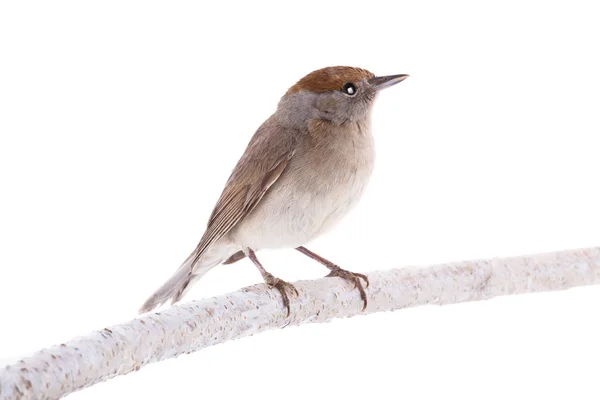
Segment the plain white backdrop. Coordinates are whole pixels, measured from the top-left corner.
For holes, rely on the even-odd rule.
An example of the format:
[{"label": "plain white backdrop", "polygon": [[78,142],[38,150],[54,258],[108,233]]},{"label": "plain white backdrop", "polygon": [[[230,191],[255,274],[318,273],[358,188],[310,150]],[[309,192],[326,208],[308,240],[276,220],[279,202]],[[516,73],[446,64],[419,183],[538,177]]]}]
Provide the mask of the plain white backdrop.
[{"label": "plain white backdrop", "polygon": [[[271,114],[284,91],[309,71],[331,65],[356,65],[379,74],[409,73],[412,77],[379,95],[373,117],[378,159],[368,192],[354,212],[339,227],[312,244],[312,248],[346,268],[359,272],[405,266],[560,250],[600,245],[600,150],[600,92],[599,13],[595,1],[500,1],[406,2],[189,2],[109,1],[1,2],[0,14],[0,364],[14,361],[36,350],[132,318],[145,298],[174,271],[196,244],[225,181],[255,129]],[[600,357],[600,287],[590,287],[560,292],[510,297],[446,307],[426,307],[270,332],[157,364],[71,395],[72,399],[169,398],[421,398],[501,399],[558,398],[598,399],[597,361]],[[222,294],[261,281],[258,271],[247,260],[214,269],[197,284],[185,300]],[[261,253],[262,262],[270,272],[288,281],[321,277],[326,269],[291,250]]]}]

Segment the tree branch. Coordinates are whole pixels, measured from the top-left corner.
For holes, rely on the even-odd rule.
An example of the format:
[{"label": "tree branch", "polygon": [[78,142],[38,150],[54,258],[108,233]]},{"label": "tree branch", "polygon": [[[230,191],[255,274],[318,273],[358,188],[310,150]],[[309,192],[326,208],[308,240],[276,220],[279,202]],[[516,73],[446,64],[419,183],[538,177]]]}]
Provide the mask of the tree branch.
[{"label": "tree branch", "polygon": [[227,341],[290,325],[327,322],[332,319],[430,304],[442,305],[470,301],[483,300],[502,295],[561,290],[573,287],[600,283],[600,247],[520,257],[459,262],[422,268],[402,268],[369,273],[368,308],[361,313],[362,304],[358,291],[340,278],[328,278],[294,283],[299,293],[299,297],[291,296],[291,314],[288,319],[278,292],[262,284],[253,286],[222,296],[175,306],[164,311],[148,314],[124,324],[113,326],[41,351],[0,371],[0,399],[57,398],[93,384],[137,370],[146,364],[174,357]]}]

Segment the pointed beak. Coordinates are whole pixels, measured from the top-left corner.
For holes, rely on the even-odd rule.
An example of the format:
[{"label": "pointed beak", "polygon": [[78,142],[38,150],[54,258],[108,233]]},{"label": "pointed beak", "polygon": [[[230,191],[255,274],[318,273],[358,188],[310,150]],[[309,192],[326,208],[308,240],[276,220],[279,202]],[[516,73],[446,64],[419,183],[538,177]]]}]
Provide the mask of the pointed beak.
[{"label": "pointed beak", "polygon": [[410,75],[404,74],[399,74],[397,75],[393,75],[377,77],[372,78],[368,80],[368,83],[372,85],[372,87],[378,91],[394,85],[406,79]]}]

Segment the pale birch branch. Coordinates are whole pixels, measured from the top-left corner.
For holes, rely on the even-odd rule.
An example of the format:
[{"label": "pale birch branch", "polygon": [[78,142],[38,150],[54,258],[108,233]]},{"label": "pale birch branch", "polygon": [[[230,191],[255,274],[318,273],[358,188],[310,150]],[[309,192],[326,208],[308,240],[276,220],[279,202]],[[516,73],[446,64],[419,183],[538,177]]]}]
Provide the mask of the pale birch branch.
[{"label": "pale birch branch", "polygon": [[44,350],[0,371],[0,399],[28,399],[57,398],[102,381],[137,370],[147,364],[174,357],[227,341],[286,326],[328,321],[332,319],[430,304],[440,305],[487,299],[502,295],[561,290],[573,287],[600,283],[600,247],[511,258],[469,261],[419,268],[402,268],[369,273],[368,308],[361,313],[362,303],[356,290],[348,283],[338,278],[328,278],[294,283],[299,292],[299,297],[291,296],[291,315],[288,319],[277,291],[268,289],[264,284],[252,286],[223,296],[192,302],[140,317],[122,325],[113,326]]}]

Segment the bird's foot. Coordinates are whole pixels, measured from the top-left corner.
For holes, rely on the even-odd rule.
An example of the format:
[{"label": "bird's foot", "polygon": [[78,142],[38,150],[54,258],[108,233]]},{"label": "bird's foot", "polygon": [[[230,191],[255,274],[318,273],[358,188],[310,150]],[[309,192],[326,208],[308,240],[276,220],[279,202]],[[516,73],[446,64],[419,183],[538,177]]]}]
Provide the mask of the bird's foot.
[{"label": "bird's foot", "polygon": [[291,284],[287,282],[275,277],[272,274],[268,273],[264,276],[264,280],[267,285],[278,290],[282,297],[284,305],[287,310],[287,316],[291,315],[290,314],[290,301],[287,292],[294,292],[298,297],[298,292],[296,288]]},{"label": "bird's foot", "polygon": [[365,283],[365,287],[369,287],[369,282],[368,277],[362,274],[358,273],[351,272],[334,265],[330,267],[331,271],[326,277],[339,277],[343,279],[347,280],[354,284],[354,288],[359,290],[360,295],[364,305],[363,306],[362,311],[366,310],[367,302],[367,298],[365,290],[361,281],[361,278]]}]

